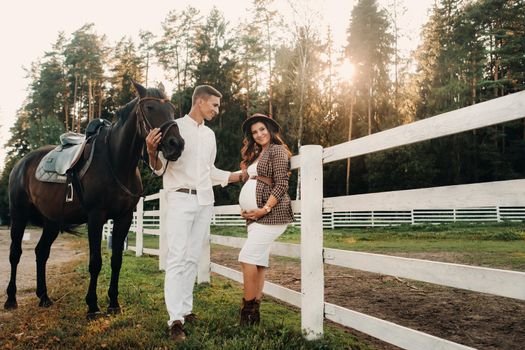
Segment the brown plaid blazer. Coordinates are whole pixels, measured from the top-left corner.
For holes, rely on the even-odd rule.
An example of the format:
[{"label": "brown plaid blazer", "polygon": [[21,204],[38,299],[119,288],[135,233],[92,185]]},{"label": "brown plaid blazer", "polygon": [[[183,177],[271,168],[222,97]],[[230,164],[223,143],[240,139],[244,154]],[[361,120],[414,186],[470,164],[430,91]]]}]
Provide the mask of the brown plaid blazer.
[{"label": "brown plaid blazer", "polygon": [[[257,165],[257,175],[272,178],[273,186],[271,187],[263,181],[257,180],[256,191],[256,201],[259,208],[263,208],[271,194],[278,198],[278,203],[273,207],[271,212],[256,221],[261,224],[275,225],[291,223],[294,219],[291,204],[291,200],[288,194],[288,186],[290,163],[287,151],[282,145],[271,144],[261,156]],[[246,220],[247,225],[252,224],[253,220]]]}]

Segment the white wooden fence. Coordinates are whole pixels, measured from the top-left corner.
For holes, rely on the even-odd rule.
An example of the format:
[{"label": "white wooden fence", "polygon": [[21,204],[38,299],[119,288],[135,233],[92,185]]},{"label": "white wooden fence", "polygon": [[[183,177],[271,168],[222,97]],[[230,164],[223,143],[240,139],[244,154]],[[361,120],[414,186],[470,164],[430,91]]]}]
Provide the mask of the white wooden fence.
[{"label": "white wooden fence", "polygon": [[[489,206],[476,208],[471,207],[465,208],[416,209],[406,210],[397,210],[345,211],[330,212],[325,210],[323,213],[323,228],[328,229],[351,227],[375,227],[401,225],[434,224],[444,223],[461,222],[471,223],[478,222],[483,222],[487,223],[492,222],[515,221],[520,222],[525,220],[525,207],[508,207]],[[245,226],[245,221],[239,214],[240,208],[236,205],[230,214],[225,214],[223,210],[221,214],[215,213],[212,218],[211,226]],[[293,226],[301,226],[301,217],[300,213],[295,213],[295,219]],[[330,199],[326,198],[324,204]]]},{"label": "white wooden fence", "polygon": [[[516,180],[379,193],[329,198],[322,199],[322,164],[334,161],[488,126],[525,117],[525,95],[524,91],[385,131],[324,149],[319,146],[302,146],[299,155],[292,158],[292,169],[300,169],[302,201],[295,201],[293,205],[294,211],[301,213],[301,244],[273,243],[272,254],[301,259],[301,293],[267,282],[263,292],[300,308],[302,328],[309,340],[322,336],[324,317],[405,349],[470,349],[469,347],[332,304],[324,302],[324,263],[376,273],[395,276],[484,293],[525,300],[525,273],[519,272],[350,251],[323,248],[323,213],[396,212],[410,212],[410,222],[418,222],[418,215],[437,214],[447,217],[468,216],[474,212],[479,216],[480,210],[495,210],[495,221],[507,219],[523,219],[523,208],[525,204],[525,179]],[[159,199],[160,210],[142,212],[143,201],[139,205],[136,223],[137,241],[135,249],[138,257],[143,253],[159,254],[159,266],[163,267],[165,255],[164,235],[165,191],[144,200]],[[240,272],[210,262],[210,250],[208,245],[199,265],[198,282],[209,281],[209,270],[242,283],[242,276]],[[212,235],[211,243],[235,247],[241,247],[245,239]],[[160,235],[160,249],[155,251],[143,249],[142,234]],[[215,207],[216,220],[218,215],[230,215],[238,213],[238,206]],[[151,218],[158,218],[153,224],[156,228],[152,228]],[[470,208],[479,208],[472,211],[463,208]],[[447,211],[441,208],[452,208]]]}]

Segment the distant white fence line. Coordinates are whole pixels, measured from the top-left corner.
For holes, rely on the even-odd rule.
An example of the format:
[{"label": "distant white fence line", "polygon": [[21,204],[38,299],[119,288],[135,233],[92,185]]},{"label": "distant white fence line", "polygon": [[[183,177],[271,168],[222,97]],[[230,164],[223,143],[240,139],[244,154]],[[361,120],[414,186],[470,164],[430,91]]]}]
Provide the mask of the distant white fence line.
[{"label": "distant white fence line", "polygon": [[[328,229],[351,227],[374,227],[400,225],[435,224],[458,222],[482,222],[525,221],[525,207],[501,207],[491,206],[493,207],[436,209],[419,209],[392,211],[359,211],[337,212],[323,212],[323,228]],[[212,226],[245,226],[245,220],[235,212],[228,214],[214,214],[212,218]],[[301,217],[300,213],[295,213],[295,217],[294,226],[300,226],[301,222]]]},{"label": "distant white fence line", "polygon": [[[439,209],[420,209],[389,211],[382,210],[368,211],[323,212],[323,229],[330,229],[350,227],[378,227],[399,225],[435,224],[460,222],[471,223],[510,222],[520,222],[525,221],[525,206],[515,207],[507,207],[490,206],[486,207],[474,207]],[[245,226],[245,220],[237,212],[241,209],[237,206],[218,206],[212,217],[211,226],[225,226],[240,227]],[[159,210],[151,210],[143,213],[144,234],[154,234],[159,226]],[[294,213],[295,219],[293,226],[301,227],[301,213]],[[136,211],[134,217],[130,231],[137,232]],[[230,207],[231,213],[221,210],[217,214],[217,210],[225,207]]]},{"label": "distant white fence line", "polygon": [[[365,194],[323,198],[323,228],[352,227],[369,227],[408,224],[457,222],[486,222],[519,221],[525,220],[525,199],[519,195],[524,194],[525,179],[450,186]],[[245,224],[239,213],[240,209],[238,205],[217,206],[212,220],[212,225],[223,226],[241,226]],[[292,201],[295,214],[295,225],[300,225],[301,218],[300,207],[300,201]]]},{"label": "distant white fence line", "polygon": [[[322,174],[325,163],[475,129],[525,117],[525,91],[510,95],[385,131],[324,149],[320,146],[302,146],[298,155],[291,158],[292,169],[300,169],[302,200],[293,202],[294,212],[301,214],[301,244],[274,243],[271,253],[301,259],[301,293],[270,283],[265,284],[264,293],[301,308],[301,327],[309,340],[322,336],[324,317],[405,349],[472,349],[466,346],[335,305],[324,302],[324,263],[329,264],[485,293],[525,300],[525,273],[519,272],[350,251],[323,248],[323,226],[335,227],[341,223],[374,226],[393,223],[417,223],[422,222],[479,221],[523,220],[525,203],[525,179],[515,180],[338,197],[323,198]],[[161,190],[158,194],[146,197],[145,200],[159,200],[159,210],[143,211],[144,199],[139,202],[135,220],[136,246],[132,248],[138,257],[144,253],[159,255],[159,268],[164,268],[166,254],[165,199],[166,192]],[[210,262],[210,246],[205,249],[199,265],[198,282],[208,282],[212,271],[242,283],[242,273]],[[215,207],[214,224],[237,224],[238,206]],[[245,239],[212,235],[211,242],[232,247],[240,247]],[[159,235],[159,250],[143,249],[143,234]],[[104,233],[110,232],[110,225],[106,225]]]}]

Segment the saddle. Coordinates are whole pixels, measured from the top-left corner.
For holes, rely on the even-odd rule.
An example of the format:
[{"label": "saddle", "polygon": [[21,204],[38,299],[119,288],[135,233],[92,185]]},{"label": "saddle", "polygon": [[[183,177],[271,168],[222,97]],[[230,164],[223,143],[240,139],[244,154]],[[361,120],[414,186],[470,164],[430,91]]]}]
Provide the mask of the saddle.
[{"label": "saddle", "polygon": [[[87,158],[81,168],[77,173],[78,179],[81,179],[90,166],[94,150],[94,143],[90,141],[96,137],[102,127],[110,125],[109,121],[99,118],[91,121],[86,129],[86,135],[72,132],[63,133],[60,137],[61,144],[44,156],[40,162],[36,170],[36,177],[39,181],[57,183],[67,183],[67,171],[72,171],[82,158]],[[90,142],[92,145],[88,157],[83,157],[84,152]]]},{"label": "saddle", "polygon": [[67,135],[63,134],[60,138],[62,144],[58,146],[43,157],[38,166],[36,172],[36,178],[41,181],[46,182],[65,183],[67,177],[66,175],[67,171],[74,167],[81,157],[82,154],[86,145],[85,136],[81,135],[85,140],[79,144],[64,144],[64,141],[70,136],[80,139],[80,135]]}]

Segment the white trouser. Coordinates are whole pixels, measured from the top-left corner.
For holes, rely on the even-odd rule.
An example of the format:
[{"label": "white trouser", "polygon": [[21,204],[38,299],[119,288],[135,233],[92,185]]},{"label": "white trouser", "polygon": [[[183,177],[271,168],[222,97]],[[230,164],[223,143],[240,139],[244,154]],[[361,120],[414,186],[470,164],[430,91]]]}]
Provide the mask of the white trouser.
[{"label": "white trouser", "polygon": [[184,322],[183,317],[191,313],[193,305],[193,290],[197,273],[198,261],[202,251],[203,244],[206,239],[213,211],[213,204],[203,206],[198,204],[197,196],[179,192],[168,192],[167,197],[168,210],[167,217],[167,235],[168,251],[166,261],[164,292],[165,300],[169,316],[168,327],[176,320]]}]

